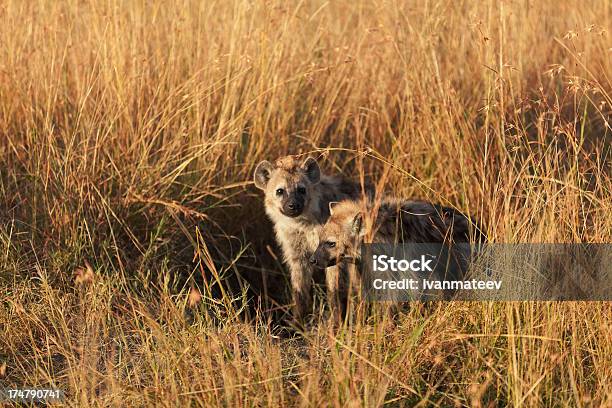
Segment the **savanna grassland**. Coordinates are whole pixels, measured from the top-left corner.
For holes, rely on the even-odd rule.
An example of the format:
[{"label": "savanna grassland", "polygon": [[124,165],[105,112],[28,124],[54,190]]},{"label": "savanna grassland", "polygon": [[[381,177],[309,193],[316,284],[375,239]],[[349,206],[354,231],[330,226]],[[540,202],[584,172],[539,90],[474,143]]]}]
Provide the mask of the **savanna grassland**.
[{"label": "savanna grassland", "polygon": [[7,386],[54,386],[66,390],[66,406],[525,406],[612,406],[612,308],[609,302],[456,302],[414,306],[391,322],[385,314],[356,311],[341,329],[330,327],[319,307],[306,331],[295,331],[288,323],[287,275],[251,175],[257,162],[291,153],[317,156],[325,172],[372,180],[399,196],[425,198],[456,207],[481,219],[493,242],[612,242],[612,4],[609,0],[473,1],[325,1],[1,0],[0,11],[0,384]]}]

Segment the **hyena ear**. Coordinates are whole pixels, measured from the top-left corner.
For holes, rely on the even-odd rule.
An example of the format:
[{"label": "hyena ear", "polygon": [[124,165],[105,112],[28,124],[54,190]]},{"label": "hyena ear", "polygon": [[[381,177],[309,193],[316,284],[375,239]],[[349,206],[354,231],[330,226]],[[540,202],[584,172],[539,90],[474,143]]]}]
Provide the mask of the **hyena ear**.
[{"label": "hyena ear", "polygon": [[351,229],[353,234],[356,235],[360,235],[360,234],[362,230],[363,218],[361,213],[357,213],[353,219],[352,222]]},{"label": "hyena ear", "polygon": [[314,158],[309,157],[303,162],[302,166],[308,179],[314,184],[318,183],[320,180],[320,169],[318,164]]},{"label": "hyena ear", "polygon": [[334,207],[338,204],[339,204],[339,202],[333,201],[331,202],[329,202],[329,209],[330,215],[333,215],[334,211]]},{"label": "hyena ear", "polygon": [[254,183],[257,188],[264,190],[267,184],[270,179],[273,169],[273,165],[268,161],[264,160],[258,164],[255,170],[254,175]]}]

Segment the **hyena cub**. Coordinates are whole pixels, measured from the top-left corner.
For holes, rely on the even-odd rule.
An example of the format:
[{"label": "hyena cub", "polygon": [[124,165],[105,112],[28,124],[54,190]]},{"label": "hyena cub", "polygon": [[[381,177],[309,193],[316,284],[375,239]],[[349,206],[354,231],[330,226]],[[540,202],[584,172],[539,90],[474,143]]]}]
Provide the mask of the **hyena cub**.
[{"label": "hyena cub", "polygon": [[311,263],[323,267],[346,263],[359,265],[361,261],[361,244],[365,242],[372,243],[463,243],[470,242],[470,238],[477,242],[483,242],[487,239],[474,221],[457,210],[423,201],[415,201],[390,198],[384,198],[377,208],[370,200],[334,202],[330,203],[331,216],[320,231],[319,244],[311,259]]},{"label": "hyena cub", "polygon": [[342,178],[322,175],[317,161],[310,157],[300,161],[296,156],[288,156],[276,160],[274,164],[267,161],[260,162],[254,172],[254,185],[265,192],[265,210],[273,223],[277,239],[281,247],[285,261],[290,270],[295,319],[301,320],[311,306],[311,290],[312,278],[315,267],[308,262],[318,245],[319,230],[329,217],[329,203],[333,201],[358,199],[362,190],[360,185]]}]

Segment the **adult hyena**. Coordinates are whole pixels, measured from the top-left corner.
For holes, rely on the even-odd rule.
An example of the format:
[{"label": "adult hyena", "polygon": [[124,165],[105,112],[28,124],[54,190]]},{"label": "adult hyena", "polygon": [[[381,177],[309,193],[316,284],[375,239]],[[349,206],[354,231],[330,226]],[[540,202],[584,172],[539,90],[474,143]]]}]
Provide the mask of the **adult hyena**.
[{"label": "adult hyena", "polygon": [[[254,185],[265,192],[265,211],[273,222],[277,240],[281,247],[285,262],[290,270],[295,319],[301,320],[311,307],[311,290],[313,273],[316,267],[308,262],[318,245],[319,230],[329,217],[329,203],[333,201],[358,199],[361,195],[362,187],[358,184],[338,176],[323,176],[317,161],[311,157],[301,160],[296,156],[288,156],[277,159],[273,164],[267,161],[260,162],[254,172]],[[329,292],[330,282],[327,282]]]}]

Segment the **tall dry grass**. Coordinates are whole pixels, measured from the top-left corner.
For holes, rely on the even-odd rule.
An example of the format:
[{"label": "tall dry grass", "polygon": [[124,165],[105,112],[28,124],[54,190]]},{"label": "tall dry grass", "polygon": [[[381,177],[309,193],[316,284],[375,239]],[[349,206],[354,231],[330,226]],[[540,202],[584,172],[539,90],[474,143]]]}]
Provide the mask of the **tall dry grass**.
[{"label": "tall dry grass", "polygon": [[360,316],[336,332],[321,319],[303,334],[284,329],[286,280],[259,196],[249,181],[256,162],[294,152],[320,156],[327,171],[384,180],[386,189],[402,196],[418,196],[453,205],[481,218],[496,242],[610,242],[612,235],[611,112],[612,94],[611,1],[299,1],[33,1],[3,0],[0,9],[0,383],[13,386],[53,385],[66,390],[68,406],[263,406],[267,405],[394,406],[430,405],[453,406],[606,406],[612,403],[610,303],[447,303],[426,307],[415,305],[394,323],[379,315]]}]

